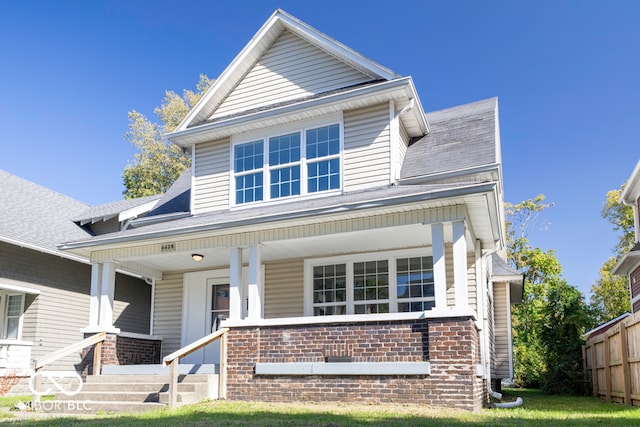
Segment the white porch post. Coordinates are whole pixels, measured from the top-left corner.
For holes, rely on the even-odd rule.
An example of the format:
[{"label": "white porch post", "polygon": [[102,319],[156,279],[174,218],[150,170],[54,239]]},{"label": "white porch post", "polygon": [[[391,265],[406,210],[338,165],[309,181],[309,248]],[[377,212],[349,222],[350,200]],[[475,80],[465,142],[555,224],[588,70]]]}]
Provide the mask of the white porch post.
[{"label": "white porch post", "polygon": [[444,249],[444,241],[443,226],[441,223],[431,224],[432,238],[432,247],[434,283],[435,299],[435,308],[439,310],[447,307],[446,282],[446,269]]},{"label": "white porch post", "polygon": [[258,319],[263,318],[263,287],[261,273],[261,250],[259,245],[254,245],[249,248],[249,260],[248,283],[248,318],[253,319]]},{"label": "white porch post", "polygon": [[242,248],[230,248],[230,284],[229,307],[229,319],[241,319],[243,310],[242,309],[243,300],[242,283]]},{"label": "white porch post", "polygon": [[99,302],[102,276],[102,264],[92,264],[91,271],[90,305],[89,325],[87,325],[91,328],[99,326],[100,320],[99,314],[100,300]]},{"label": "white porch post", "polygon": [[115,285],[115,265],[111,262],[105,262],[102,267],[100,295],[99,326],[104,329],[113,329],[113,305]]},{"label": "white porch post", "polygon": [[453,251],[454,273],[455,301],[455,307],[468,307],[468,288],[467,265],[467,246],[465,236],[465,227],[463,221],[453,222]]}]

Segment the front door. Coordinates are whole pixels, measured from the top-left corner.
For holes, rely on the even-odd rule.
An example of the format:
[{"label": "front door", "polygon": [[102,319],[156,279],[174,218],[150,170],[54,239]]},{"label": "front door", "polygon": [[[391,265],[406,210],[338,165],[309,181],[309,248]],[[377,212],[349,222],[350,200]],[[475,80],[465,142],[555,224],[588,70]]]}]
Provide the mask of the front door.
[{"label": "front door", "polygon": [[[187,273],[184,276],[181,347],[191,343],[211,333],[217,329],[219,321],[229,316],[229,269]],[[181,363],[190,364],[219,364],[219,341],[216,341],[181,359]]]}]

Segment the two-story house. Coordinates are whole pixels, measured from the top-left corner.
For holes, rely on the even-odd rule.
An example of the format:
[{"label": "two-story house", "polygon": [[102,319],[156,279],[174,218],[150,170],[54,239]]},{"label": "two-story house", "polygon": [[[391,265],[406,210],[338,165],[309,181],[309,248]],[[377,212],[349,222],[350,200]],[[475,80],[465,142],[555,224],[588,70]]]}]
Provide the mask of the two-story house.
[{"label": "two-story house", "polygon": [[[115,268],[125,269],[148,279],[153,288],[152,335],[161,336],[164,356],[204,336],[222,324],[227,331],[226,398],[234,400],[327,400],[373,402],[414,402],[474,409],[481,407],[492,385],[512,376],[510,305],[522,298],[522,276],[503,262],[505,243],[502,170],[497,99],[489,99],[426,114],[411,77],[401,76],[278,9],[230,64],[169,138],[192,154],[192,171],[173,186],[157,211],[125,223],[120,231],[64,243],[60,248],[92,260],[91,331],[112,331],[110,302]],[[218,364],[220,355],[214,343],[184,358],[186,364]]]}]

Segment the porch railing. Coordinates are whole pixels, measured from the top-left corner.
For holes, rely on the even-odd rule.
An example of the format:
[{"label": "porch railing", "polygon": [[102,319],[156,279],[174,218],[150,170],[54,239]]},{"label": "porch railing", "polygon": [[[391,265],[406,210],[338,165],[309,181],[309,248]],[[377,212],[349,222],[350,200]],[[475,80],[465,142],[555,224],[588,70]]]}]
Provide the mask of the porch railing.
[{"label": "porch railing", "polygon": [[230,330],[227,328],[221,328],[215,332],[197,340],[178,350],[164,357],[163,362],[163,366],[170,366],[169,399],[169,408],[175,408],[177,401],[178,365],[180,359],[196,351],[217,340],[221,339],[220,350],[219,381],[219,385],[218,389],[220,398],[226,398],[226,369],[227,347],[227,340],[226,333]]},{"label": "porch railing", "polygon": [[[34,364],[34,370],[36,374],[45,366],[54,362],[72,353],[83,349],[90,346],[95,345],[93,361],[93,375],[100,375],[101,351],[102,343],[106,338],[106,332],[101,332],[84,339],[54,352],[40,360],[36,360]],[[35,375],[35,381],[34,390],[39,392],[41,379],[39,375]],[[36,393],[33,397],[33,401],[39,401],[40,396]]]}]

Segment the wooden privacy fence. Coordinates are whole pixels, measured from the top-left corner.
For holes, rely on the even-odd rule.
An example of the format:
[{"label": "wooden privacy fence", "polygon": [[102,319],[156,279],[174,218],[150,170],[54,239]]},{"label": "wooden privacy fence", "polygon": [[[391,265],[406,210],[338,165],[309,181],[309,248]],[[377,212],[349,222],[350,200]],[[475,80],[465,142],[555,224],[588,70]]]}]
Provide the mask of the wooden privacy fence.
[{"label": "wooden privacy fence", "polygon": [[594,397],[604,398],[609,401],[614,401],[631,405],[640,406],[640,311],[631,316],[625,318],[602,334],[589,338],[583,348],[583,357],[585,370],[591,373]]}]

